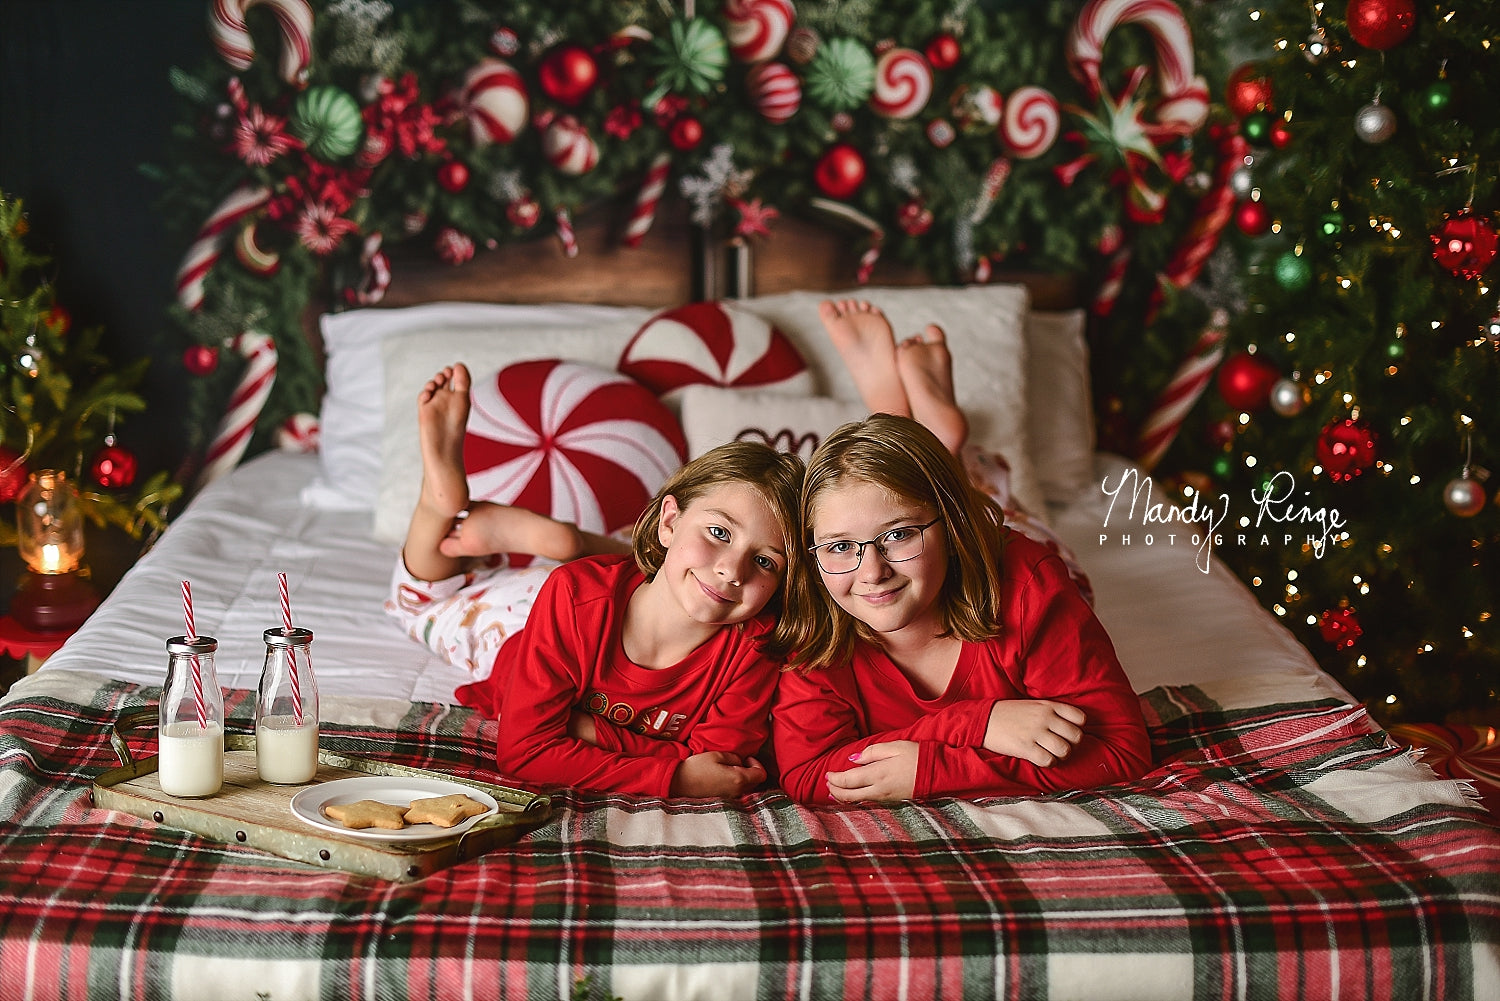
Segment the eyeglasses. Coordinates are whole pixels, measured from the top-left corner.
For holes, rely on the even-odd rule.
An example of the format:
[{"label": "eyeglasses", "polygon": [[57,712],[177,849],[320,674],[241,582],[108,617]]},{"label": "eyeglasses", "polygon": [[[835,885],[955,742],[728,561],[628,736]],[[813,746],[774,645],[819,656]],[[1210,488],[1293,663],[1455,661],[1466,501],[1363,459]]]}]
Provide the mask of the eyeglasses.
[{"label": "eyeglasses", "polygon": [[939,523],[942,518],[937,518],[925,524],[893,528],[874,539],[866,541],[836,540],[809,548],[822,571],[829,574],[851,573],[861,565],[866,546],[873,546],[887,563],[904,562],[920,556],[924,549],[924,531]]}]

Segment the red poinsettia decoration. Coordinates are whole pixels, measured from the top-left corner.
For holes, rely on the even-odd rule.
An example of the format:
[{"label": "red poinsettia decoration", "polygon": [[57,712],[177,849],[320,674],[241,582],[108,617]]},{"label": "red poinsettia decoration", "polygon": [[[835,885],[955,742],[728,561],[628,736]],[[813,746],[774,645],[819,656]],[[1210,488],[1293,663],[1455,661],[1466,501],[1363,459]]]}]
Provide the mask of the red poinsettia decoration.
[{"label": "red poinsettia decoration", "polygon": [[1378,437],[1364,420],[1345,419],[1332,422],[1322,429],[1316,448],[1317,459],[1334,482],[1343,482],[1354,479],[1374,463],[1376,446]]},{"label": "red poinsettia decoration", "polygon": [[771,206],[763,206],[760,198],[747,201],[731,197],[729,204],[738,211],[740,217],[735,229],[735,234],[744,237],[759,235],[770,236],[769,223],[779,217],[779,211]]},{"label": "red poinsettia decoration", "polygon": [[238,120],[230,135],[230,148],[248,166],[265,167],[282,155],[302,148],[302,142],[287,131],[287,121],[285,117],[266,113],[260,106],[249,103],[240,80],[236,77],[230,79],[227,90]]},{"label": "red poinsettia decoration", "polygon": [[425,152],[442,152],[446,147],[446,141],[435,133],[443,118],[432,105],[420,103],[417,76],[409,71],[397,83],[386,79],[377,84],[377,99],[363,109],[362,113],[366,126],[366,144],[360,155],[360,162],[367,167],[376,165],[394,150],[407,159],[415,159]]},{"label": "red poinsettia decoration", "polygon": [[628,140],[635,130],[641,126],[643,120],[638,101],[632,101],[615,107],[607,113],[604,123],[604,131],[612,137],[621,141]]}]

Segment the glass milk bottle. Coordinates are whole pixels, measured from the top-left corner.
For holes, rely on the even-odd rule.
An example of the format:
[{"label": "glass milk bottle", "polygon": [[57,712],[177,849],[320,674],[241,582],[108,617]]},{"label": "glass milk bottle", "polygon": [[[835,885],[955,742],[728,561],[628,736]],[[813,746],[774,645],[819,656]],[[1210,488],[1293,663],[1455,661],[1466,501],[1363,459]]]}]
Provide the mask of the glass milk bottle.
[{"label": "glass milk bottle", "polygon": [[258,772],[262,781],[278,784],[302,784],[312,780],[318,768],[318,695],[310,655],[311,631],[303,628],[272,628],[263,633],[266,651],[256,706],[256,752]]},{"label": "glass milk bottle", "polygon": [[205,797],[219,793],[223,778],[224,738],[224,709],[215,669],[216,640],[208,637],[176,636],[166,642],[169,659],[166,682],[159,703],[158,781],[163,792],[174,797]]}]

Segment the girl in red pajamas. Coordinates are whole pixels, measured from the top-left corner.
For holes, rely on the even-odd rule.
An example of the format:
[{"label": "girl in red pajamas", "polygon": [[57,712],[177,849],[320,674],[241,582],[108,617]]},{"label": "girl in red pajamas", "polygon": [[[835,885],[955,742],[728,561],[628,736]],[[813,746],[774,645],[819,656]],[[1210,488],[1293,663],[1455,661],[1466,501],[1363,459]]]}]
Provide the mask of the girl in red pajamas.
[{"label": "girl in red pajamas", "polygon": [[802,802],[922,799],[943,796],[1022,795],[1104,785],[1138,777],[1150,767],[1149,744],[1139,703],[1104,631],[1056,553],[1006,527],[998,504],[972,487],[954,454],[963,444],[967,426],[953,401],[950,361],[942,332],[934,327],[897,346],[884,317],[863,303],[827,303],[823,318],[873,409],[893,410],[841,428],[824,441],[809,461],[801,502],[804,543],[816,557],[819,580],[789,586],[783,619],[796,652],[779,685],[772,728],[781,785]]},{"label": "girl in red pajamas", "polygon": [[782,581],[801,572],[802,550],[794,544],[801,460],[754,443],[735,442],[710,451],[672,475],[637,522],[628,552],[619,544],[523,509],[469,503],[460,450],[468,409],[469,373],[457,364],[430,380],[418,400],[424,468],[421,495],[404,545],[393,602],[417,604],[424,584],[453,582],[441,599],[459,610],[484,582],[469,569],[469,559],[493,552],[532,552],[561,562],[545,573],[518,631],[503,641],[488,677],[458,690],[458,700],[500,720],[496,759],[502,772],[531,783],[659,796],[736,796],[761,784],[767,775],[757,757],[769,734],[768,714],[785,646],[774,619]]}]

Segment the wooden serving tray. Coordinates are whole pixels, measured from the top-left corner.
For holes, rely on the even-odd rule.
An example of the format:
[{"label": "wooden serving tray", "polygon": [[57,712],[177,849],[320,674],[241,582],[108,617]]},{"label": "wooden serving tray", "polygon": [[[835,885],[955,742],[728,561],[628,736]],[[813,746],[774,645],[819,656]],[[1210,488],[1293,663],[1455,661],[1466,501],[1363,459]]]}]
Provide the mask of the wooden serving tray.
[{"label": "wooden serving tray", "polygon": [[[227,734],[223,787],[215,797],[184,800],[162,792],[156,774],[158,757],[134,759],[121,732],[156,722],[158,710],[153,706],[121,715],[112,734],[112,743],[123,765],[97,776],[90,794],[94,805],[185,830],[222,843],[243,845],[287,859],[394,881],[416,880],[508,844],[545,822],[552,812],[549,796],[407,766],[350,757],[320,748],[318,771],[313,782],[297,786],[272,785],[258,779],[254,735]],[[314,828],[296,818],[289,806],[294,795],[321,782],[363,775],[403,775],[457,781],[488,793],[499,803],[500,811],[457,836],[417,842],[377,842]]]}]

